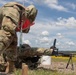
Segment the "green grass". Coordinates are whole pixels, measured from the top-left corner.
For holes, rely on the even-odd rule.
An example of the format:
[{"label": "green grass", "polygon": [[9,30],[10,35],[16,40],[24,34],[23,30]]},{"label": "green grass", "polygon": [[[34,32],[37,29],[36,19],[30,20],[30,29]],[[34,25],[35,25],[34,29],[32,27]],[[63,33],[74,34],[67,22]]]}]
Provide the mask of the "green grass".
[{"label": "green grass", "polygon": [[[70,57],[66,57],[58,56],[60,57],[53,56],[51,57],[52,61],[57,62],[68,62],[69,58]],[[76,62],[76,57],[72,57],[73,62]]]},{"label": "green grass", "polygon": [[[28,70],[28,75],[76,75],[76,73],[70,72],[71,73],[59,72],[55,70],[48,70],[38,69],[36,70]],[[69,57],[52,57],[52,61],[57,62],[66,62],[67,64]],[[15,71],[14,74],[17,75],[21,75],[21,69],[19,69]],[[74,63],[76,63],[76,57],[73,58]]]},{"label": "green grass", "polygon": [[[64,72],[60,73],[56,71],[47,70],[39,69],[37,70],[29,70],[28,75],[76,75],[75,73],[71,73],[65,74]],[[16,75],[21,75],[21,70],[18,70],[13,73]]]},{"label": "green grass", "polygon": [[18,70],[14,71],[14,74],[17,75],[21,75],[21,69],[16,69]]},{"label": "green grass", "polygon": [[56,71],[47,70],[39,69],[41,70],[37,70],[29,71],[29,75],[76,75],[76,74],[72,73],[66,74],[64,72],[60,73]]}]

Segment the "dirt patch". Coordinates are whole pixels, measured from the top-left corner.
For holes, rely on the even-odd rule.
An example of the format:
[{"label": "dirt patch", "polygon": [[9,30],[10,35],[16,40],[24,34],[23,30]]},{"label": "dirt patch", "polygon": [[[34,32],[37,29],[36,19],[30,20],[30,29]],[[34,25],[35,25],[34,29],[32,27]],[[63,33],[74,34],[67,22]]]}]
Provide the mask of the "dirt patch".
[{"label": "dirt patch", "polygon": [[51,65],[39,65],[39,68],[48,69],[49,71],[49,69],[53,71],[56,71],[60,73],[60,72],[65,74],[69,74],[72,73],[76,74],[76,63],[73,63],[73,68],[70,62],[70,65],[69,63],[67,70],[66,67],[67,63],[65,62],[52,62]]},{"label": "dirt patch", "polygon": [[76,73],[76,63],[73,63],[73,67],[71,63],[69,64],[67,68],[66,69],[67,63],[65,62],[52,62],[51,67],[52,69],[56,69],[58,72],[71,73]]}]

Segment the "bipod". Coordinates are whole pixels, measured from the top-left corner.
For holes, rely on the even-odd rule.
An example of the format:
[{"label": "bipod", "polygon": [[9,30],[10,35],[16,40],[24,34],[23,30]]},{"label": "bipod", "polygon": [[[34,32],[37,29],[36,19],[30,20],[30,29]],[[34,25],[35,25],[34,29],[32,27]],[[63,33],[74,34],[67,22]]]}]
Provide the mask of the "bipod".
[{"label": "bipod", "polygon": [[72,70],[74,70],[74,67],[72,59],[73,55],[71,54],[70,54],[68,62],[66,66],[66,70],[67,69],[71,61]]}]

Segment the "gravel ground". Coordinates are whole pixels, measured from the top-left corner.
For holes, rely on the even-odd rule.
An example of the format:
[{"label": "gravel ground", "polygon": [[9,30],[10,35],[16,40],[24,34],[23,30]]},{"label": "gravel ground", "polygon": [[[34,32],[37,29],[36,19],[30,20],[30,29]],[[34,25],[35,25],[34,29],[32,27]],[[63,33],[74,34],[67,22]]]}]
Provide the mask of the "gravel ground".
[{"label": "gravel ground", "polygon": [[56,71],[60,73],[60,72],[65,74],[69,74],[72,73],[76,74],[76,63],[73,63],[73,68],[75,69],[72,69],[72,67],[71,62],[69,65],[67,69],[66,68],[67,63],[65,62],[52,62],[50,66],[48,65],[39,65],[39,68],[48,69],[53,70],[51,71]]},{"label": "gravel ground", "polygon": [[72,69],[72,67],[71,62],[69,65],[67,69],[66,68],[67,63],[65,62],[52,62],[52,69],[55,69],[59,72],[70,73],[74,72],[72,73],[76,73],[76,63],[73,63],[73,68],[75,69]]}]

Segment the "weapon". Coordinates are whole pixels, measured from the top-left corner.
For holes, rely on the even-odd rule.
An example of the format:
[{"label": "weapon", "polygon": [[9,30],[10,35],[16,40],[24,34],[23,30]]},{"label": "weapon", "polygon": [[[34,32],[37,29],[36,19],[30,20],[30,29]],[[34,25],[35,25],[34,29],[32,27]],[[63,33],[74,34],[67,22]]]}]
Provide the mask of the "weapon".
[{"label": "weapon", "polygon": [[58,48],[56,48],[56,39],[54,39],[53,47],[52,45],[51,47],[49,48],[53,50],[52,55],[53,55],[57,56],[58,54]]},{"label": "weapon", "polygon": [[[67,53],[59,52],[57,47],[56,49],[56,39],[54,39],[54,41],[53,46],[52,46],[48,49],[44,48],[32,47],[28,46],[30,45],[24,44],[22,45],[21,48],[22,51],[18,54],[18,58],[16,62],[15,63],[16,68],[17,67],[21,67],[22,62],[23,63],[26,63],[30,69],[33,68],[31,69],[37,68],[37,67],[39,63],[39,60],[43,54],[44,55],[54,56],[52,55],[57,56],[69,56],[69,58],[68,62],[66,66],[67,69],[70,62],[71,60],[72,68],[73,70],[74,68],[72,58],[74,54],[72,53]],[[19,46],[18,49],[16,50],[19,50]]]},{"label": "weapon", "polygon": [[68,68],[70,61],[71,61],[72,70],[74,70],[74,67],[72,59],[73,55],[71,53],[69,56],[68,64],[67,62],[66,68]]},{"label": "weapon", "polygon": [[[30,57],[31,55],[31,57],[36,56],[49,55],[49,56],[54,55],[58,55],[58,48],[56,48],[56,39],[55,39],[53,44],[54,45],[49,48],[41,48],[35,47],[31,47],[27,44],[22,44],[21,47],[22,52],[20,52],[19,56],[21,56]],[[19,50],[19,46],[18,49],[16,50]]]},{"label": "weapon", "polygon": [[[52,55],[52,51],[54,50],[44,48],[32,47],[31,48],[28,44],[24,44],[21,46],[21,50],[23,51],[19,52],[17,59],[17,61],[15,61],[15,66],[18,68],[20,68],[22,64],[22,63],[26,63],[30,69],[37,68],[38,64],[40,63],[39,60],[40,59],[42,55]],[[19,50],[19,46],[18,49],[16,50]]]},{"label": "weapon", "polygon": [[[21,45],[21,50],[23,51],[19,52],[17,59],[18,58],[16,62],[15,63],[16,67],[21,67],[20,64],[21,66],[22,62],[27,64],[29,67],[30,68],[36,68],[39,63],[39,58],[40,60],[41,56],[45,55],[49,55],[49,56],[53,55],[57,55],[58,50],[55,45],[56,45],[56,39],[55,39],[52,47],[48,48],[49,49],[45,48],[31,47],[27,44],[23,44]],[[17,50],[19,50],[20,48],[19,46]]]},{"label": "weapon", "polygon": [[59,56],[69,57],[69,59],[67,63],[66,68],[67,69],[71,61],[72,70],[74,70],[74,67],[72,57],[74,57],[75,54],[76,56],[76,53],[69,52],[65,51],[65,53],[63,52],[59,52],[57,47],[56,49],[56,39],[54,39],[53,47],[52,45],[50,48],[51,49],[53,49],[52,55]]},{"label": "weapon", "polygon": [[68,51],[68,54],[66,50],[66,53],[61,52],[57,54],[59,55],[57,56],[69,57],[69,59],[67,63],[66,68],[67,69],[71,61],[72,70],[74,70],[73,60],[72,59],[76,54],[76,53],[69,53]]}]

